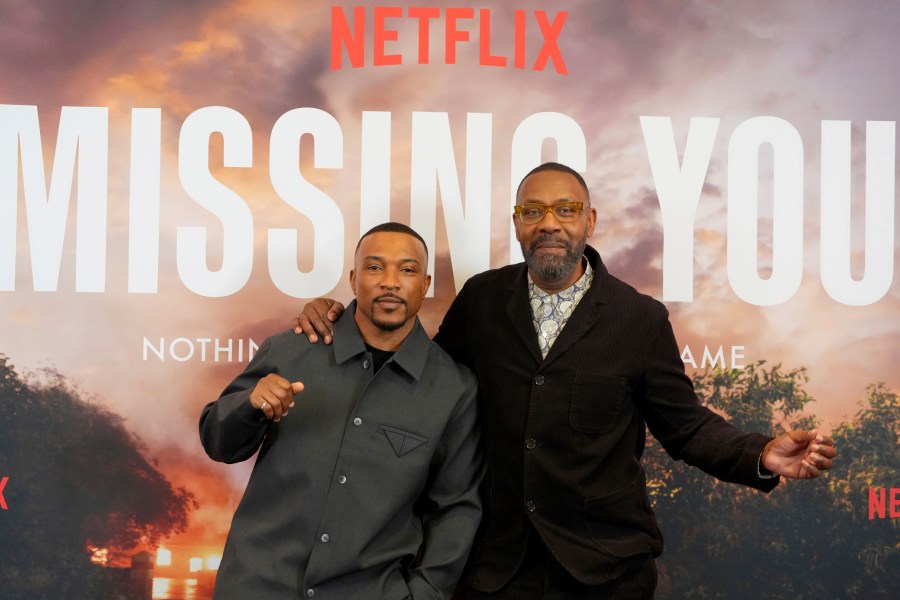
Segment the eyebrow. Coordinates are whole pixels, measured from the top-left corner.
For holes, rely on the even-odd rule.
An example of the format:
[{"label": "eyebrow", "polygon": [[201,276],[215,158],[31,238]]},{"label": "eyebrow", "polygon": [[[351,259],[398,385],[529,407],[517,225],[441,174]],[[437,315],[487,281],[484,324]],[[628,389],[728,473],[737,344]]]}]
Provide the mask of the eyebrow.
[{"label": "eyebrow", "polygon": [[[564,196],[552,201],[551,205],[563,202],[578,202],[574,197]],[[538,204],[545,205],[545,203],[539,200],[535,199],[523,199],[523,201],[517,204]]]},{"label": "eyebrow", "polygon": [[[386,258],[382,256],[373,255],[369,255],[361,258],[365,261],[370,260],[385,262]],[[414,263],[418,265],[421,264],[419,260],[415,258],[408,257],[406,258],[402,258],[395,262],[406,263]]]}]

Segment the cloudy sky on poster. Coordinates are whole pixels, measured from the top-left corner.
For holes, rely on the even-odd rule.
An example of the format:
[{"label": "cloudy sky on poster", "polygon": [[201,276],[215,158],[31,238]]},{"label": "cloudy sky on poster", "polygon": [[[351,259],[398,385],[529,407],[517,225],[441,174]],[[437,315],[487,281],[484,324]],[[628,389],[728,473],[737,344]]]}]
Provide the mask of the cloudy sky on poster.
[{"label": "cloudy sky on poster", "polygon": [[[856,277],[862,276],[866,121],[896,121],[900,92],[894,77],[900,9],[891,2],[767,2],[750,4],[706,2],[456,2],[454,6],[491,9],[491,52],[514,59],[516,10],[526,11],[526,68],[479,66],[478,20],[460,21],[471,40],[457,45],[456,64],[447,64],[443,28],[433,27],[428,65],[416,64],[419,43],[417,23],[408,17],[391,20],[399,36],[385,47],[402,57],[402,65],[373,67],[371,46],[363,68],[331,69],[331,3],[286,1],[112,3],[97,12],[46,1],[4,3],[0,10],[0,104],[37,105],[49,178],[61,106],[109,107],[109,158],[106,292],[74,293],[74,201],[70,214],[57,292],[33,292],[25,211],[19,206],[15,291],[0,292],[0,350],[22,369],[56,368],[117,413],[143,438],[167,475],[196,492],[203,502],[192,537],[221,536],[247,470],[214,466],[203,455],[196,438],[196,419],[203,404],[214,398],[241,365],[195,358],[184,362],[143,357],[143,339],[256,340],[286,327],[303,302],[277,290],[267,268],[267,230],[276,227],[298,227],[302,241],[312,239],[315,228],[277,195],[270,178],[269,138],[277,118],[296,107],[315,107],[335,117],[343,136],[343,167],[337,170],[313,169],[309,141],[300,145],[303,174],[335,201],[345,221],[344,275],[332,294],[346,301],[352,248],[359,233],[362,111],[391,112],[391,217],[409,221],[412,113],[427,110],[448,114],[462,189],[464,180],[467,113],[489,113],[492,119],[490,265],[508,262],[511,139],[517,127],[530,115],[550,110],[568,115],[582,128],[587,144],[587,179],[600,218],[594,240],[611,271],[647,293],[661,298],[663,226],[639,117],[670,116],[678,149],[683,148],[692,117],[720,118],[694,228],[694,302],[669,302],[679,340],[699,358],[704,346],[741,346],[744,365],[762,359],[808,369],[815,413],[829,422],[854,413],[867,384],[883,380],[900,389],[900,301],[895,283],[877,303],[851,308],[831,298],[821,283],[819,210],[822,120],[852,121],[853,222]],[[729,284],[726,247],[729,139],[742,122],[765,115],[787,120],[802,139],[804,176],[803,275],[798,292],[776,306],[760,307],[741,300]],[[186,289],[176,269],[176,229],[189,224],[210,227],[211,265],[217,260],[217,219],[187,196],[178,177],[179,131],[190,114],[209,105],[236,110],[252,127],[252,167],[236,169],[221,168],[221,140],[212,140],[210,170],[246,202],[254,220],[253,274],[241,290],[222,298],[205,298]],[[162,109],[159,285],[157,294],[128,294],[129,177],[131,110],[146,107]],[[434,331],[453,294],[452,272],[438,208],[437,295],[425,305],[425,323]],[[557,61],[532,69],[543,40],[535,12],[569,13],[556,40],[567,74]],[[312,265],[311,243],[301,244],[300,268]],[[764,256],[771,220],[760,219],[760,242]],[[345,3],[345,7],[366,6],[369,20],[377,3]],[[554,159],[555,147],[546,145],[543,158]],[[417,3],[395,2],[405,14]]]}]

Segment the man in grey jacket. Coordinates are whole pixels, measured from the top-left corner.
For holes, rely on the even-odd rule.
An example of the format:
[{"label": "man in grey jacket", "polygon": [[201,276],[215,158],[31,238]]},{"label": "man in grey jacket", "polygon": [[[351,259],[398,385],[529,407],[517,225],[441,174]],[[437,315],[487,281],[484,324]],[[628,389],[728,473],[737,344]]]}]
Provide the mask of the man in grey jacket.
[{"label": "man in grey jacket", "polygon": [[199,433],[207,454],[215,460],[233,464],[259,454],[246,490],[234,517],[216,582],[215,598],[332,598],[343,600],[450,598],[464,565],[482,512],[477,489],[484,473],[476,418],[476,386],[474,376],[431,341],[416,317],[430,283],[425,242],[410,227],[388,222],[369,231],[359,242],[349,280],[356,299],[335,325],[333,345],[312,344],[288,331],[266,339],[248,366],[215,401],[203,408]]}]

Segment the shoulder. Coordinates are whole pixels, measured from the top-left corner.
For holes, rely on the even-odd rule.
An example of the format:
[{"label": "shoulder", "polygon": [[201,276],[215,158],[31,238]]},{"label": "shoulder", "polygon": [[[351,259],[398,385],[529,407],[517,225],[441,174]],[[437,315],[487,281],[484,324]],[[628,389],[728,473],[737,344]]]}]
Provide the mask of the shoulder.
[{"label": "shoulder", "polygon": [[308,340],[305,335],[294,333],[293,329],[288,329],[269,336],[260,346],[260,351],[266,351],[276,356],[290,355],[295,356],[310,353],[322,352],[326,350],[328,346],[320,342],[313,343]]},{"label": "shoulder", "polygon": [[476,378],[473,372],[466,366],[453,360],[453,359],[442,347],[433,341],[429,341],[427,361],[429,368],[434,370],[445,383],[450,386],[456,386],[465,391],[474,390],[477,384]]},{"label": "shoulder", "polygon": [[620,315],[627,316],[632,319],[658,324],[667,321],[669,317],[669,312],[663,303],[649,295],[638,291],[634,287],[608,272],[605,268],[597,269],[592,286],[591,293],[599,302]]},{"label": "shoulder", "polygon": [[519,278],[524,277],[526,269],[524,263],[519,263],[485,271],[472,276],[468,279],[460,293],[461,294],[465,291],[475,292],[476,291],[498,291],[514,285]]},{"label": "shoulder", "polygon": [[612,275],[607,274],[608,282],[612,293],[612,297],[618,301],[636,305],[644,310],[648,310],[659,313],[667,312],[665,305],[654,297],[639,291],[631,285]]}]

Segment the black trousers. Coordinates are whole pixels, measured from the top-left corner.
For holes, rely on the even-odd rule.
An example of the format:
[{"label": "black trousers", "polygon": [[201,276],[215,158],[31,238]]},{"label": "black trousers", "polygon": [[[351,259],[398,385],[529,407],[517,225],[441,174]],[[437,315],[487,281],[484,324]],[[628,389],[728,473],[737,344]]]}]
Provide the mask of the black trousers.
[{"label": "black trousers", "polygon": [[654,560],[650,555],[637,557],[631,560],[633,564],[620,576],[614,580],[600,585],[586,585],[574,578],[553,556],[535,531],[531,533],[524,561],[511,580],[498,591],[491,593],[468,590],[466,598],[471,600],[652,600],[657,582],[657,574]]}]

